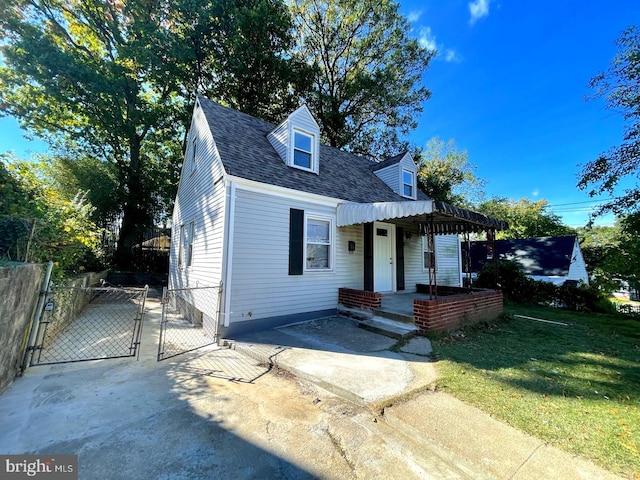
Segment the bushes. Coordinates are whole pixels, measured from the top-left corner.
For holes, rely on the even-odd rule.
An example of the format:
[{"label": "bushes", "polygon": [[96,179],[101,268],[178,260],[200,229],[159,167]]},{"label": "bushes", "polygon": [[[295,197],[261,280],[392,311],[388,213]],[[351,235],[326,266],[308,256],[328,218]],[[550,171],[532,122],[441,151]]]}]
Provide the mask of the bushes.
[{"label": "bushes", "polygon": [[486,264],[478,276],[476,286],[483,288],[500,288],[503,292],[504,297],[512,302],[524,304],[544,304],[574,310],[608,313],[615,313],[615,307],[608,301],[606,293],[596,288],[581,284],[577,286],[564,285],[558,286],[548,282],[536,281],[526,276],[514,262],[502,261],[498,263],[497,276],[494,263]]},{"label": "bushes", "polygon": [[84,196],[78,195],[72,199],[66,199],[55,189],[40,178],[37,164],[16,161],[6,164],[0,160],[0,259],[39,262],[53,260],[56,265],[54,275],[58,276],[101,268],[101,258],[100,231],[90,219],[92,206],[85,201]]}]

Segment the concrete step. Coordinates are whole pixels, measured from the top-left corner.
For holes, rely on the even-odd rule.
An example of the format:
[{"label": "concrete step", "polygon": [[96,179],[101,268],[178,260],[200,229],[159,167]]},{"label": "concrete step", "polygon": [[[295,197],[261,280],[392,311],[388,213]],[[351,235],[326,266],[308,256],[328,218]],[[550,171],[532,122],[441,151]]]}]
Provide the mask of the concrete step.
[{"label": "concrete step", "polygon": [[399,322],[405,323],[413,325],[414,323],[414,316],[380,309],[375,309],[374,312],[375,316],[383,317],[394,321]]},{"label": "concrete step", "polygon": [[418,330],[414,325],[410,325],[404,322],[399,322],[382,317],[374,316],[373,318],[359,322],[358,327],[399,340],[405,340],[415,336]]}]

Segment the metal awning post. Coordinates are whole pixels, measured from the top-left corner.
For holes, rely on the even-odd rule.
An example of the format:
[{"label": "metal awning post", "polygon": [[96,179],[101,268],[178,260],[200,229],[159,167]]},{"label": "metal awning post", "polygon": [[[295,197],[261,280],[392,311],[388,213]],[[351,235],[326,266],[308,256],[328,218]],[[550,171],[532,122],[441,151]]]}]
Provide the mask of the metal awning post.
[{"label": "metal awning post", "polygon": [[469,292],[473,291],[472,290],[472,286],[471,281],[472,280],[471,273],[471,260],[470,233],[468,230],[464,232],[464,240],[466,245],[465,254],[463,259],[465,268],[465,275],[467,282],[467,287]]},{"label": "metal awning post", "polygon": [[[429,277],[429,287],[430,299],[437,299],[437,279],[435,259],[435,249],[434,218],[433,214],[428,217],[426,224],[427,249],[429,253],[429,263],[431,263],[431,259],[433,258],[433,264],[429,265],[428,271]],[[433,251],[433,257],[430,255]]]}]

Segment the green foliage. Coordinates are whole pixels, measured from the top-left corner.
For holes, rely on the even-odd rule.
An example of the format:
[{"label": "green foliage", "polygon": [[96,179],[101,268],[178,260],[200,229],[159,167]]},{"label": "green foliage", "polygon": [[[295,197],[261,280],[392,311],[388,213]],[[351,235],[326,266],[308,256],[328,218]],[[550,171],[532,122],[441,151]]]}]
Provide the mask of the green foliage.
[{"label": "green foliage", "polygon": [[[616,42],[618,50],[607,72],[603,72],[591,79],[589,86],[596,91],[593,98],[604,98],[607,108],[623,115],[626,122],[621,145],[612,148],[584,166],[579,176],[578,188],[587,189],[590,196],[596,196],[602,194],[613,195],[615,188],[622,179],[629,178],[640,179],[640,171],[638,159],[640,148],[640,82],[638,81],[640,68],[640,30],[633,26],[625,30]],[[627,189],[624,194],[602,205],[599,210],[600,214],[611,210],[617,214],[637,212],[640,199],[640,189],[637,185],[633,188]]]},{"label": "green foliage", "polygon": [[526,276],[515,262],[505,261],[499,261],[497,271],[494,263],[487,263],[479,273],[476,285],[481,288],[500,288],[505,298],[510,301],[521,304],[537,304],[552,305],[575,311],[586,311],[608,313],[615,313],[615,308],[607,299],[609,292],[603,291],[595,287],[583,284],[576,286],[563,285],[558,286],[548,282],[534,280]]},{"label": "green foliage", "polygon": [[619,280],[624,280],[635,286],[640,278],[640,213],[619,218],[614,226],[589,226],[579,231],[581,242],[581,247],[590,275],[593,279],[593,284],[597,286],[602,290],[610,292],[616,289]]},{"label": "green foliage", "polygon": [[85,192],[87,202],[91,204],[94,208],[91,214],[91,219],[97,224],[103,226],[108,225],[121,211],[121,206],[125,196],[122,191],[117,168],[113,163],[106,162],[94,157],[73,158],[69,155],[64,156],[55,156],[51,158],[40,156],[40,160],[43,162],[45,173],[62,197],[71,200],[80,192]]},{"label": "green foliage", "polygon": [[[292,42],[290,14],[283,3],[266,0],[199,2],[180,0],[173,2],[104,2],[100,0],[53,0],[44,2],[25,0],[0,0],[0,30],[3,40],[0,68],[0,112],[15,116],[27,130],[64,149],[70,159],[98,159],[114,166],[100,171],[118,183],[114,193],[123,215],[119,244],[121,264],[127,265],[127,254],[143,230],[169,213],[173,201],[182,154],[179,138],[184,135],[195,93],[206,93],[215,99],[250,113],[270,118],[294,104],[298,84],[305,81],[302,64],[288,50]],[[103,217],[114,208],[100,201],[97,216]],[[93,187],[90,196],[99,195]]]},{"label": "green foliage", "polygon": [[12,193],[10,203],[3,201],[0,206],[0,256],[6,260],[25,260],[36,262],[55,261],[57,275],[75,273],[99,267],[101,255],[99,230],[90,219],[92,207],[83,197],[78,195],[71,199],[65,199],[58,190],[45,183],[42,179],[42,166],[35,164],[14,160],[7,165],[0,161],[0,190],[4,193],[8,191]]},{"label": "green foliage", "polygon": [[312,70],[294,50],[293,17],[285,2],[269,0],[217,0],[213,2],[193,2],[189,0],[184,0],[176,3],[186,16],[190,16],[194,26],[192,31],[184,24],[196,47],[194,62],[199,88],[193,89],[213,99],[217,99],[235,109],[277,124],[299,106],[299,97],[310,90]]},{"label": "green foliage", "polygon": [[497,233],[496,239],[520,239],[536,237],[574,235],[575,230],[562,224],[561,218],[555,214],[546,212],[548,202],[544,199],[534,202],[525,198],[515,201],[500,197],[495,197],[477,206],[477,211],[486,215],[507,221],[509,225],[509,229]]},{"label": "green foliage", "polygon": [[401,137],[416,127],[416,116],[422,109],[421,103],[430,97],[430,93],[422,84],[422,78],[434,53],[420,46],[417,40],[409,37],[410,25],[404,16],[399,13],[399,5],[391,0],[333,0],[329,2],[319,2],[315,0],[296,0],[292,5],[300,54],[306,62],[314,67],[312,92],[305,98],[312,112],[320,124],[324,142],[334,147],[346,149],[354,153],[378,158],[397,153],[407,146]]},{"label": "green foliage", "polygon": [[475,166],[468,161],[468,154],[466,150],[458,150],[453,139],[445,142],[437,137],[428,140],[425,150],[417,149],[414,155],[417,165],[417,174],[418,186],[429,198],[446,202],[457,206],[468,207],[480,200],[483,196],[482,189],[485,182],[474,175]]}]

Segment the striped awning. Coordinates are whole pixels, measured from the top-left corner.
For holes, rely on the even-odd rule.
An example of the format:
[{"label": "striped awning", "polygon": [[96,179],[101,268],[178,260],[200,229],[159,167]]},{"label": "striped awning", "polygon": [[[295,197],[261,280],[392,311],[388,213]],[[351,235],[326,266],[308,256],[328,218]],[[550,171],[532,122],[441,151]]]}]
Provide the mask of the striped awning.
[{"label": "striped awning", "polygon": [[411,217],[417,225],[429,223],[435,234],[448,234],[477,233],[492,230],[504,230],[508,228],[508,224],[504,221],[439,201],[429,200],[422,201],[359,203],[345,202],[337,206],[337,226],[345,226],[380,221]]}]

